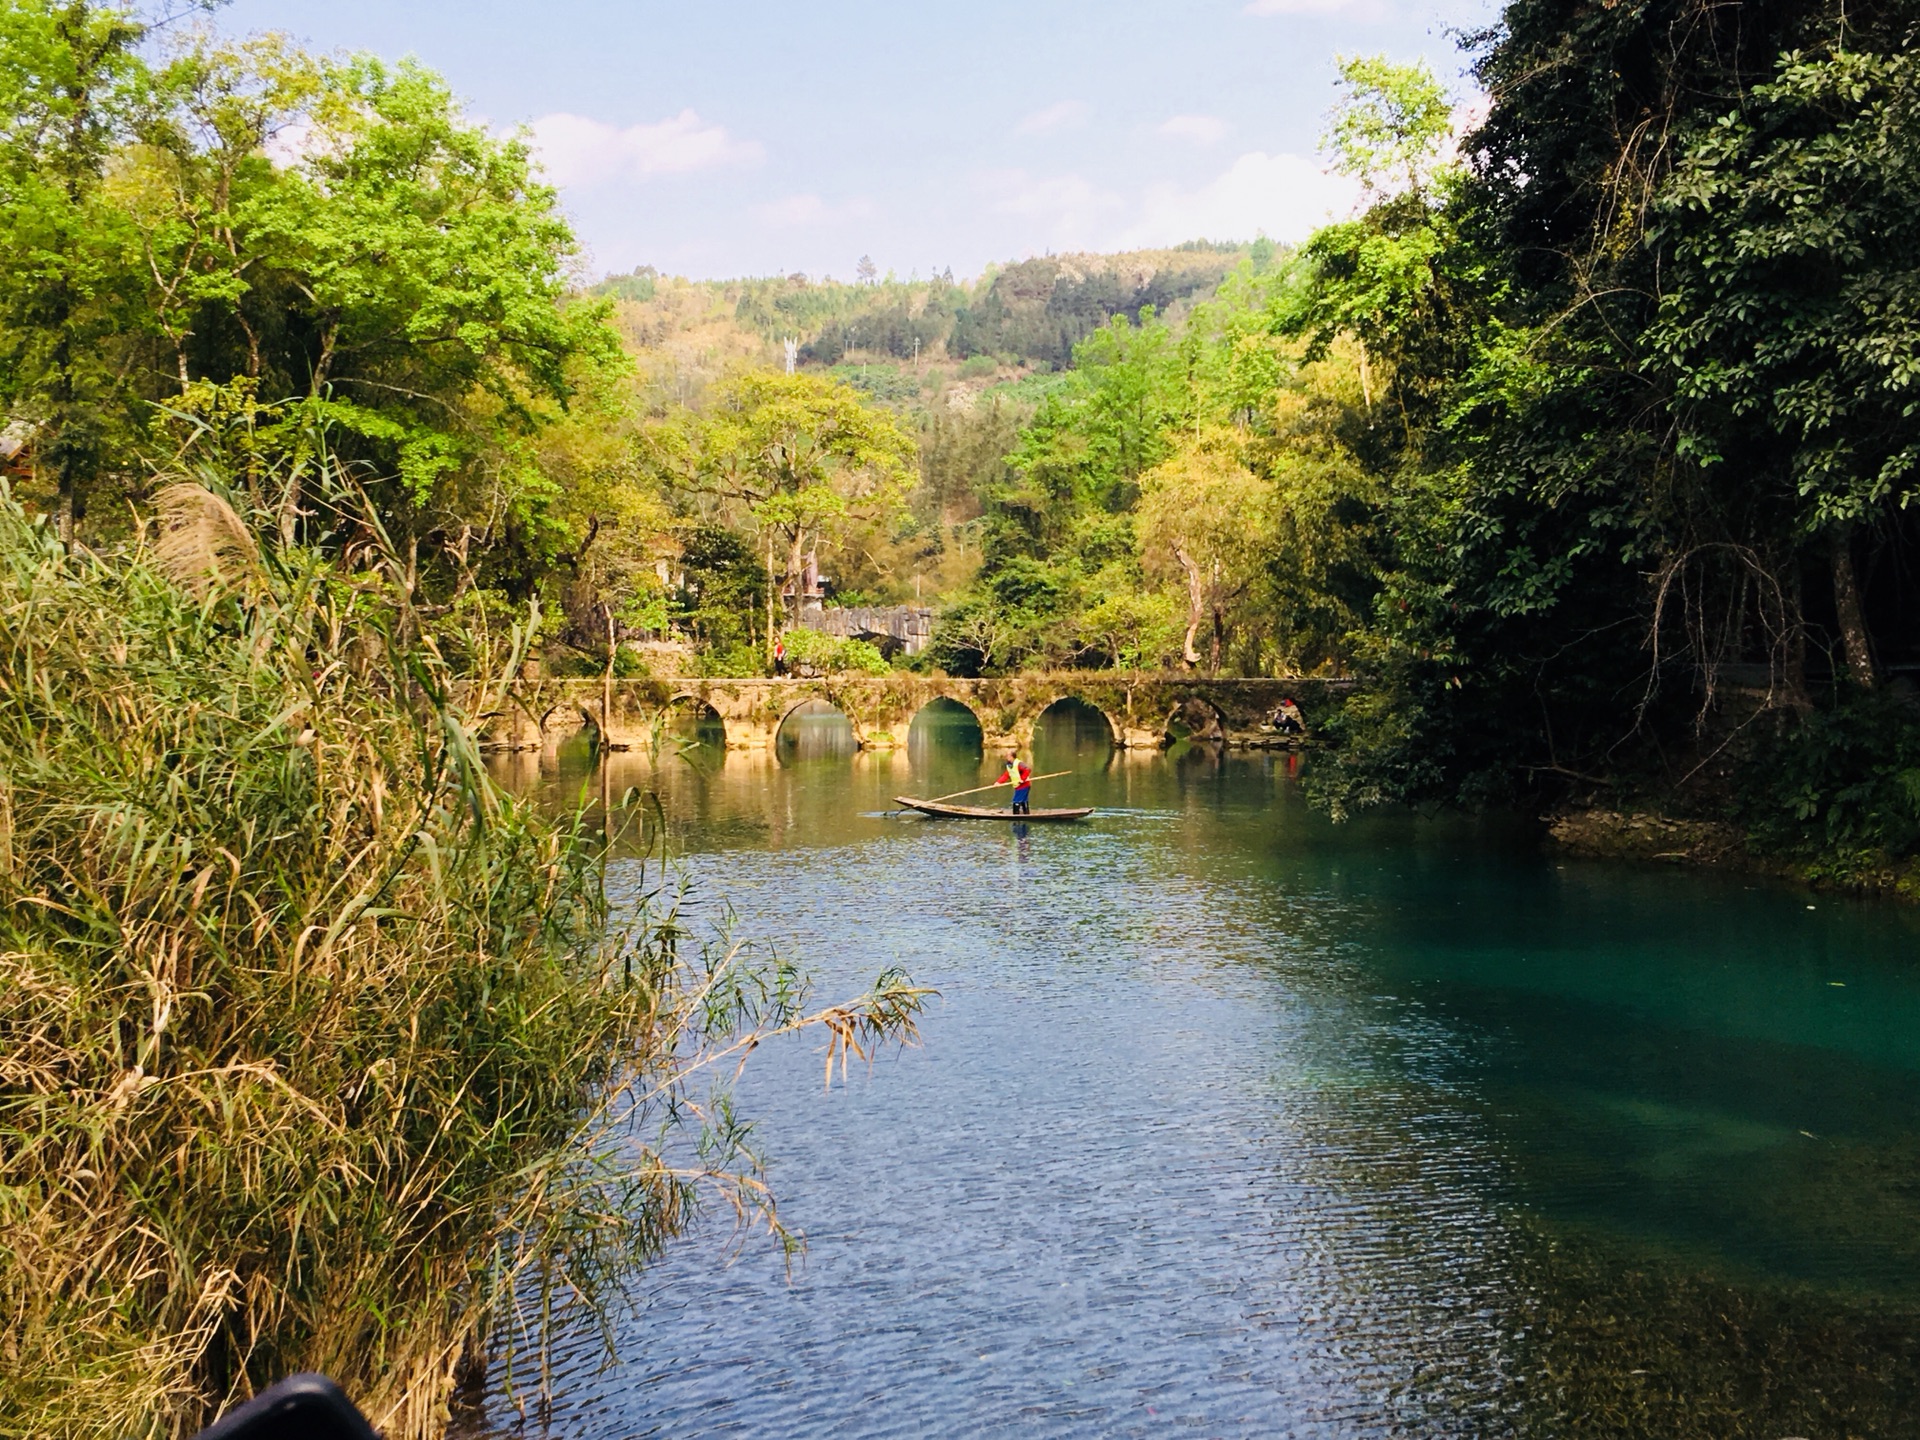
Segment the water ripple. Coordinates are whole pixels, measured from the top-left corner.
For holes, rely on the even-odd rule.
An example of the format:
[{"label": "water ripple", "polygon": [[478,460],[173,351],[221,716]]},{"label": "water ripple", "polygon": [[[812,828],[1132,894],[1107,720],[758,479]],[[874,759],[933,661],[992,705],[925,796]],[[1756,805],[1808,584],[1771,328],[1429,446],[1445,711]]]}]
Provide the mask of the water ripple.
[{"label": "water ripple", "polygon": [[[1128,794],[1150,802],[1074,832],[894,823],[796,848],[736,846],[687,860],[696,921],[731,905],[739,929],[808,959],[827,993],[846,993],[894,964],[941,990],[920,1046],[825,1094],[809,1042],[766,1046],[738,1097],[768,1138],[785,1217],[808,1235],[797,1267],[754,1245],[723,1267],[711,1234],[683,1241],[654,1268],[608,1369],[592,1336],[559,1344],[553,1432],[586,1440],[629,1436],[1240,1435],[1314,1438],[1726,1434],[1722,1371],[1768,1326],[1805,1344],[1762,1361],[1747,1420],[1887,1415],[1919,1371],[1900,1337],[1920,1333],[1914,1197],[1889,1178],[1823,1234],[1812,1211],[1846,1176],[1810,1163],[1757,1108],[1811,1107],[1831,1134],[1861,1133],[1849,1164],[1914,1143],[1920,1106],[1885,1098],[1884,1068],[1913,1049],[1875,1030],[1827,1047],[1750,1012],[1779,974],[1731,981],[1720,958],[1678,959],[1665,945],[1700,895],[1554,872],[1406,830],[1301,846],[1302,813],[1243,795],[1204,805],[1174,777],[1128,775]],[[1595,971],[1594,885],[1605,902],[1641,904],[1649,922]],[[1890,1382],[1851,1381],[1818,1359],[1826,1345],[1867,1347]],[[1795,1205],[1765,1212],[1740,1197],[1757,1181],[1794,1187]],[[1717,974],[1725,1002],[1708,1002],[1695,962]],[[1694,1345],[1688,1378],[1656,1381]],[[1920,1007],[1910,980],[1893,1005]],[[1650,1008],[1647,987],[1678,998]]]}]

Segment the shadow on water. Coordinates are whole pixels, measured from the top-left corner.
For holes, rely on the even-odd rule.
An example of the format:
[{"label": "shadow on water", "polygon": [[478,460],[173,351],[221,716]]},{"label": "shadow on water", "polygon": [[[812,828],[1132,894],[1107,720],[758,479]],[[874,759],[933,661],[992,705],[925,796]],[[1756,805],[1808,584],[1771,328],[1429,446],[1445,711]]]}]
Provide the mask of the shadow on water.
[{"label": "shadow on water", "polygon": [[[563,1345],[557,1434],[614,1435],[1010,1433],[1585,1437],[1678,1440],[1920,1434],[1920,930],[1912,914],[1715,874],[1553,861],[1513,822],[1376,816],[1335,827],[1303,805],[1286,756],[1248,756],[1189,741],[1164,754],[1114,753],[1100,719],[1051,711],[1035,737],[1035,768],[1074,770],[1035,799],[1101,807],[1092,822],[1065,828],[877,819],[895,793],[936,793],[992,778],[975,729],[937,715],[898,752],[788,764],[735,752],[706,769],[678,753],[613,755],[611,778],[659,793],[700,906],[732,905],[742,926],[805,959],[838,994],[896,963],[943,992],[920,1047],[829,1096],[804,1045],[757,1056],[741,1098],[770,1147],[788,1219],[812,1235],[795,1275],[758,1250],[722,1270],[709,1243],[678,1246],[653,1273],[644,1313],[620,1331],[621,1364],[602,1374],[589,1339]],[[590,756],[508,761],[511,782],[557,796],[593,786]]]}]

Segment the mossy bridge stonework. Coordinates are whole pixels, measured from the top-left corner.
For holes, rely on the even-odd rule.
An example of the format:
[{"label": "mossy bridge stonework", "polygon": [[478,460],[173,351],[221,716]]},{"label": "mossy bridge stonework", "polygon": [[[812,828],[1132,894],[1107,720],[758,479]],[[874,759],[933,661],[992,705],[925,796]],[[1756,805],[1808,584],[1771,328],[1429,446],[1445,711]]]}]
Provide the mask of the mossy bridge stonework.
[{"label": "mossy bridge stonework", "polygon": [[676,719],[719,718],[730,749],[771,749],[785,720],[809,701],[823,701],[845,715],[862,750],[904,748],[915,716],[934,701],[957,702],[976,716],[986,747],[1030,746],[1041,714],[1063,701],[1078,701],[1104,716],[1116,749],[1160,748],[1172,740],[1177,726],[1230,747],[1259,748],[1288,742],[1263,727],[1277,705],[1290,696],[1300,705],[1310,730],[1352,683],[1334,680],[1200,677],[1186,674],[1069,672],[982,679],[931,677],[906,673],[808,678],[682,679],[617,680],[612,682],[610,712],[603,718],[603,683],[596,680],[544,680],[528,688],[522,705],[492,722],[483,740],[489,749],[531,750],[551,747],[584,730],[604,735],[610,749],[649,748]]}]

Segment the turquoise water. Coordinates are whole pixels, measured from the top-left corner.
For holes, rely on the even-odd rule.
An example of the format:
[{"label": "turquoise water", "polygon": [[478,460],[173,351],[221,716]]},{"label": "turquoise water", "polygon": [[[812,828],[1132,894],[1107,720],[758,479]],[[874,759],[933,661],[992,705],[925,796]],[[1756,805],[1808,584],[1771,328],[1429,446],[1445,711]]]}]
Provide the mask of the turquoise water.
[{"label": "turquoise water", "polygon": [[[677,1246],[651,1274],[610,1369],[586,1342],[563,1345],[552,1433],[583,1437],[738,1435],[1895,1436],[1920,1434],[1920,935],[1913,914],[1730,876],[1555,860],[1512,824],[1389,817],[1333,826],[1306,807],[1286,756],[1221,755],[1203,746],[1145,758],[1110,757],[1093,730],[1056,727],[1035,753],[1037,770],[1075,768],[1035,803],[1098,805],[1085,825],[1030,828],[882,817],[894,793],[936,794],[991,778],[975,732],[926,729],[894,756],[844,754],[823,716],[775,757],[614,756],[613,782],[659,792],[696,907],[805,960],[826,995],[852,992],[892,964],[939,990],[919,1045],[824,1093],[811,1041],[757,1055],[739,1095],[768,1152],[785,1219],[809,1239],[791,1275],[771,1245],[749,1241],[728,1261],[722,1222]],[[518,783],[570,795],[587,776],[563,760],[516,770]]]}]

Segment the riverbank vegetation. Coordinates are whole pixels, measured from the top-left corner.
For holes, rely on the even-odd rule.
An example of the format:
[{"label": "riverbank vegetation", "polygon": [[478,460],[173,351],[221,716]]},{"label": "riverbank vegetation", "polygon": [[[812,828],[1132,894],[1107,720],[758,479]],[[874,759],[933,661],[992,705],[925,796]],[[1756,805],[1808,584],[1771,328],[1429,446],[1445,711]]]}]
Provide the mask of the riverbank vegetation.
[{"label": "riverbank vegetation", "polygon": [[910,1034],[919,996],[896,976],[854,1004],[807,1013],[802,978],[776,958],[684,933],[667,893],[608,931],[599,820],[549,817],[491,784],[472,735],[510,696],[528,630],[419,604],[409,560],[388,547],[362,497],[329,462],[305,476],[305,505],[355,537],[342,553],[276,543],[278,508],[180,478],[156,494],[157,524],[112,559],[74,548],[0,496],[0,875],[6,931],[0,965],[0,1306],[0,1434],[175,1434],[286,1372],[319,1367],[345,1382],[389,1436],[436,1434],[457,1377],[540,1334],[555,1310],[616,1304],[622,1284],[708,1201],[773,1224],[773,1210],[712,1067],[779,1031],[821,1026],[835,1051]]},{"label": "riverbank vegetation", "polygon": [[630,807],[548,814],[491,783],[474,738],[515,699],[550,596],[585,573],[582,539],[613,520],[654,522],[656,499],[628,485],[621,355],[602,310],[567,293],[571,237],[520,148],[471,126],[425,70],[308,57],[279,41],[180,36],[163,64],[126,14],[92,4],[0,5],[0,332],[12,475],[0,488],[0,1356],[0,1435],[178,1436],[289,1371],[333,1373],[391,1437],[438,1434],[456,1383],[497,1361],[536,1393],[547,1321],[618,1304],[641,1267],[703,1210],[780,1228],[726,1087],[739,1059],[774,1033],[819,1030],[830,1058],[910,1036],[921,995],[896,974],[851,1003],[809,1010],[806,981],[780,956],[688,929],[659,870],[611,917],[602,862]]}]

